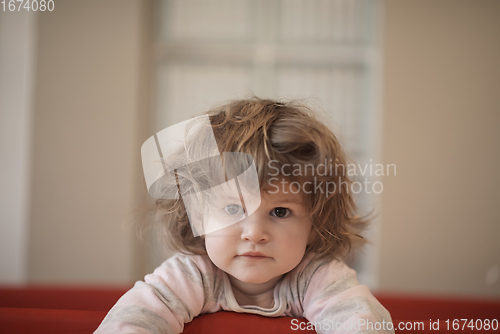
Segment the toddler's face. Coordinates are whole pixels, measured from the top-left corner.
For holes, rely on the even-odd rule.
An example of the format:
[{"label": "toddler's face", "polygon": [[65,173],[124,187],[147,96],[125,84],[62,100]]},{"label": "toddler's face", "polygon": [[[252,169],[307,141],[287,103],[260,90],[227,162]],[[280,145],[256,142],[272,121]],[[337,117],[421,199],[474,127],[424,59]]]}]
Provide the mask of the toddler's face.
[{"label": "toddler's face", "polygon": [[[310,238],[312,224],[306,213],[301,194],[293,194],[290,189],[285,187],[276,193],[262,192],[260,205],[257,210],[247,217],[234,224],[214,232],[205,235],[205,244],[209,257],[216,266],[238,280],[245,283],[261,284],[276,279],[295,268],[301,261]],[[238,204],[229,202],[222,208],[227,216],[242,214],[244,209]]]}]

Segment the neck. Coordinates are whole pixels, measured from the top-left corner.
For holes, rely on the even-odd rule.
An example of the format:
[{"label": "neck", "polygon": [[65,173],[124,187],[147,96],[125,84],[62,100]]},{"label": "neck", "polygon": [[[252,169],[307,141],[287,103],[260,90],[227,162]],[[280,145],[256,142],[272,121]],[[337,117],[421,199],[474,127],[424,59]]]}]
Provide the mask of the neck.
[{"label": "neck", "polygon": [[236,300],[240,306],[250,306],[248,305],[259,306],[265,308],[272,308],[274,305],[274,288],[279,281],[283,277],[281,276],[274,278],[267,282],[258,284],[250,283],[246,283],[241,281],[230,275],[228,275],[231,283],[233,293]]}]

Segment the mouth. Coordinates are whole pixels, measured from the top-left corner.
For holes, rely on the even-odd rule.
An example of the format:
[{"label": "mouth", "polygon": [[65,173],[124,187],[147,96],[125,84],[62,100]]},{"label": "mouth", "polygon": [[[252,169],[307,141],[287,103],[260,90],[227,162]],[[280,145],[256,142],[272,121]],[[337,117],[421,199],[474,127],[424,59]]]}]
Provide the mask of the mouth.
[{"label": "mouth", "polygon": [[247,252],[238,256],[249,259],[262,259],[271,258],[259,252]]}]

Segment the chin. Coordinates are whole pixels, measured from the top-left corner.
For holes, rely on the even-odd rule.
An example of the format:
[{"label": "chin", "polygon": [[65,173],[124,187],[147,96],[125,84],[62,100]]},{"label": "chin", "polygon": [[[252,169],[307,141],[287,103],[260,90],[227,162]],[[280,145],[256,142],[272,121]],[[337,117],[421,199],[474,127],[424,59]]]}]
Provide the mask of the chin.
[{"label": "chin", "polygon": [[250,284],[262,284],[267,282],[271,280],[274,277],[269,277],[261,275],[244,275],[236,277],[239,281]]},{"label": "chin", "polygon": [[251,280],[247,280],[243,281],[246,283],[253,284],[261,284],[265,283],[270,280],[256,279],[249,279]]}]

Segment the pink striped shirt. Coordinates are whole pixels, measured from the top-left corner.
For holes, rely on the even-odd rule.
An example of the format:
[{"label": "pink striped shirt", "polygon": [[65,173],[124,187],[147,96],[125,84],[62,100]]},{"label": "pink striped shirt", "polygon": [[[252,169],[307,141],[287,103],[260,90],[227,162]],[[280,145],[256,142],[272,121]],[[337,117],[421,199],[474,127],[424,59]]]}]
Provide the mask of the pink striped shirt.
[{"label": "pink striped shirt", "polygon": [[274,288],[274,306],[270,309],[257,306],[240,306],[235,299],[227,274],[213,265],[208,256],[193,256],[178,254],[167,260],[151,274],[147,275],[144,282],[140,281],[122,297],[110,311],[94,334],[111,333],[181,333],[185,324],[200,314],[217,312],[221,310],[257,314],[270,317],[304,317],[314,324],[317,333],[347,333],[362,332],[366,333],[379,332],[375,328],[387,329],[387,332],[393,333],[390,314],[376,299],[366,286],[358,283],[355,272],[340,260],[320,259],[312,253],[305,255],[300,264],[281,279]]}]

